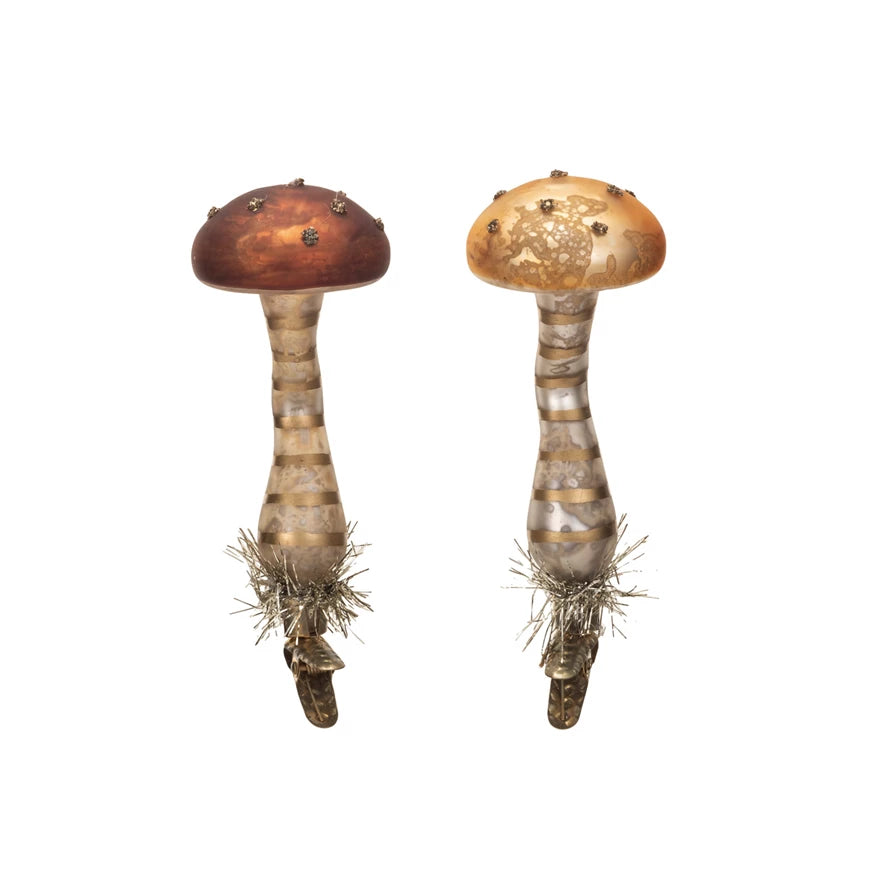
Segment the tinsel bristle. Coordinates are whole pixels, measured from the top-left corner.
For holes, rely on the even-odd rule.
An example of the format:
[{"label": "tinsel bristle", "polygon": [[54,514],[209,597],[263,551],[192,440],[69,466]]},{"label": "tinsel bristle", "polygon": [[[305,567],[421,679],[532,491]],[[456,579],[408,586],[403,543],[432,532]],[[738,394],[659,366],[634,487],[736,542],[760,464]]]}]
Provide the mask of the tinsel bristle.
[{"label": "tinsel bristle", "polygon": [[355,561],[367,545],[356,545],[352,540],[355,524],[348,526],[346,551],[324,576],[316,580],[301,582],[298,575],[288,563],[286,554],[273,553],[272,559],[262,553],[252,532],[240,529],[236,544],[226,547],[226,553],[246,565],[248,573],[248,585],[253,591],[257,601],[251,603],[235,598],[246,607],[236,612],[249,612],[257,619],[254,627],[258,634],[257,644],[281,627],[286,637],[293,636],[302,616],[307,615],[315,624],[322,618],[330,629],[347,636],[350,624],[358,615],[359,610],[373,611],[367,600],[368,592],[353,589],[352,580],[368,569],[352,571]]},{"label": "tinsel bristle", "polygon": [[[606,618],[613,633],[624,635],[615,620],[626,618],[625,608],[629,599],[648,596],[648,591],[634,587],[624,590],[619,586],[620,576],[637,571],[628,566],[643,555],[639,550],[649,538],[644,537],[622,548],[622,543],[626,530],[626,517],[622,515],[618,529],[618,542],[615,553],[603,571],[592,579],[566,580],[555,576],[516,541],[523,559],[510,559],[514,564],[510,571],[526,580],[528,584],[511,586],[517,589],[532,589],[530,618],[518,637],[527,635],[524,650],[541,634],[542,664],[554,649],[563,646],[568,636],[591,635],[599,638],[604,632]],[[544,603],[535,600],[539,593],[544,593]]]}]

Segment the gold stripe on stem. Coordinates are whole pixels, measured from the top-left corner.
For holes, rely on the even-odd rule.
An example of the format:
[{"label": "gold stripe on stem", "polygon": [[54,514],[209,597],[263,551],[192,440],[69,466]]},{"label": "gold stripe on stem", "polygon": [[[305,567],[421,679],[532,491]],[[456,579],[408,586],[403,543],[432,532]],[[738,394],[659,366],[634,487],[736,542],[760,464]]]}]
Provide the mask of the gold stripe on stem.
[{"label": "gold stripe on stem", "polygon": [[533,489],[533,499],[540,501],[552,501],[566,503],[587,503],[601,500],[611,497],[607,484],[596,488],[576,489]]},{"label": "gold stripe on stem", "polygon": [[557,347],[551,346],[539,341],[538,355],[546,359],[557,359],[564,360],[582,355],[587,349],[587,345],[581,345],[573,347]]},{"label": "gold stripe on stem", "polygon": [[540,311],[540,319],[542,323],[550,325],[564,325],[577,324],[589,321],[593,318],[594,310],[591,308],[576,314],[563,314],[550,312],[543,310]]},{"label": "gold stripe on stem", "polygon": [[567,532],[544,530],[529,530],[528,535],[530,543],[590,543],[606,539],[616,534],[616,525],[611,523],[606,526],[582,531],[571,531]]},{"label": "gold stripe on stem", "polygon": [[591,415],[589,406],[580,408],[561,410],[553,410],[539,409],[540,420],[552,422],[561,421],[575,421],[589,419]]},{"label": "gold stripe on stem", "polygon": [[336,546],[345,545],[347,537],[346,532],[336,533],[319,533],[297,532],[278,533],[262,532],[259,537],[259,543],[286,546]]},{"label": "gold stripe on stem", "polygon": [[303,392],[320,389],[321,387],[321,377],[310,378],[300,382],[289,382],[273,377],[272,384],[273,389],[280,392]]},{"label": "gold stripe on stem", "polygon": [[585,461],[594,460],[600,458],[600,449],[598,444],[590,448],[582,449],[574,449],[558,451],[539,451],[538,459],[544,461]]},{"label": "gold stripe on stem", "polygon": [[275,455],[274,466],[305,466],[330,465],[332,462],[330,453],[307,453],[306,454],[286,455]]},{"label": "gold stripe on stem", "polygon": [[565,388],[572,388],[580,385],[586,381],[586,374],[580,374],[569,377],[551,377],[535,376],[535,386],[548,389]]},{"label": "gold stripe on stem", "polygon": [[340,495],[338,491],[325,491],[321,492],[279,493],[270,493],[266,495],[265,504],[281,504],[293,506],[307,506],[334,505],[340,503]]},{"label": "gold stripe on stem", "polygon": [[313,415],[274,415],[274,426],[279,429],[290,430],[310,428],[324,426],[324,414],[317,414]]},{"label": "gold stripe on stem", "polygon": [[267,317],[267,325],[270,330],[303,330],[317,326],[319,316],[319,312],[309,315],[295,318],[291,316],[271,317]]},{"label": "gold stripe on stem", "polygon": [[285,353],[279,350],[272,350],[273,361],[280,363],[301,363],[313,360],[316,356],[316,347],[314,346],[302,353],[296,354],[291,354]]}]

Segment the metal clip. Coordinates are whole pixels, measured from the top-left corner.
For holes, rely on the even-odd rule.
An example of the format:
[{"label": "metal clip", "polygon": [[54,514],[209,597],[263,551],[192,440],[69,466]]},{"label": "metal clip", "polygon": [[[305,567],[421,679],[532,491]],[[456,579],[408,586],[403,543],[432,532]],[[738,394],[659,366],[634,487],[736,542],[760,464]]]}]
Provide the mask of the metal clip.
[{"label": "metal clip", "polygon": [[545,674],[552,679],[548,703],[548,719],[551,725],[559,729],[568,729],[578,723],[587,691],[590,670],[595,660],[598,648],[598,639],[593,633],[567,637],[560,645],[555,645],[548,655],[545,662]]},{"label": "metal clip", "polygon": [[285,660],[293,674],[299,698],[305,714],[310,723],[321,728],[329,728],[337,722],[338,712],[332,677],[334,671],[344,667],[344,663],[323,638],[316,636],[309,636],[287,640],[284,649]]}]

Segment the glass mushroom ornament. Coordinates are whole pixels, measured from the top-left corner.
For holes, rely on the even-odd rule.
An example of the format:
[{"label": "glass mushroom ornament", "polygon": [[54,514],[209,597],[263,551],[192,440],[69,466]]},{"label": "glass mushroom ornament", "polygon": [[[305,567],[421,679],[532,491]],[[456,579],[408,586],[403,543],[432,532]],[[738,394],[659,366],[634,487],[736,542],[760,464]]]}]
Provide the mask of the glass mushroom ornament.
[{"label": "glass mushroom ornament", "polygon": [[243,532],[230,552],[246,562],[262,635],[280,626],[285,636],[284,652],[308,720],[318,727],[331,727],[338,715],[331,674],[345,665],[322,636],[329,627],[345,634],[358,609],[368,608],[364,594],[352,589],[350,569],[357,550],[350,541],[325,429],[320,371],[316,351],[316,328],[325,292],[358,287],[379,280],[389,268],[390,248],[382,223],[341,193],[306,184],[300,178],[286,185],[276,185],[247,192],[221,208],[212,207],[192,246],[194,274],[205,284],[222,289],[260,294],[272,351],[272,403],[274,423],[274,459],[259,520],[258,535]]},{"label": "glass mushroom ornament", "polygon": [[619,548],[621,534],[590,413],[587,388],[588,340],[599,291],[635,284],[657,273],[665,258],[665,235],[656,218],[631,192],[606,183],[553,171],[552,175],[497,194],[471,227],[467,242],[467,260],[472,273],[488,283],[515,290],[535,293],[539,312],[539,343],[534,374],[540,425],[540,445],[528,515],[528,567],[518,572],[547,597],[542,608],[535,605],[529,627],[532,637],[542,632],[542,664],[551,683],[547,717],[555,728],[569,728],[578,722],[606,614],[616,609],[621,615],[623,598],[640,592],[618,588],[619,573],[639,544]]}]

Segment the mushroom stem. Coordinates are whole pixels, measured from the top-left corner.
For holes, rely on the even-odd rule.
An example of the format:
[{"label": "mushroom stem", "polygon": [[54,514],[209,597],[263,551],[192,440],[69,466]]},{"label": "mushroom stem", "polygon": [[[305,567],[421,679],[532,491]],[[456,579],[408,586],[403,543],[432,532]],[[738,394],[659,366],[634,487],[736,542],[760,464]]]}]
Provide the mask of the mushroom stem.
[{"label": "mushroom stem", "polygon": [[[603,573],[615,550],[617,539],[616,517],[590,412],[587,387],[588,344],[598,291],[589,291],[565,295],[537,293],[540,321],[535,383],[540,422],[540,446],[528,516],[529,551],[537,562],[556,578],[567,583],[588,581]],[[552,629],[550,644],[545,655],[545,673],[552,678],[548,714],[552,726],[567,728],[577,723],[587,686],[587,675],[595,657],[598,629],[561,625]]]},{"label": "mushroom stem", "polygon": [[[347,551],[347,529],[324,424],[322,384],[316,352],[316,330],[324,294],[261,294],[273,357],[272,402],[274,425],[274,459],[259,520],[259,547],[265,557],[285,561],[293,581],[305,583],[322,579]],[[344,665],[325,642],[322,646],[300,644],[306,639],[319,637],[327,630],[323,618],[303,613],[299,618],[283,616],[286,630],[285,658],[292,669],[307,718],[316,726],[332,726],[338,717],[330,674]]]}]

